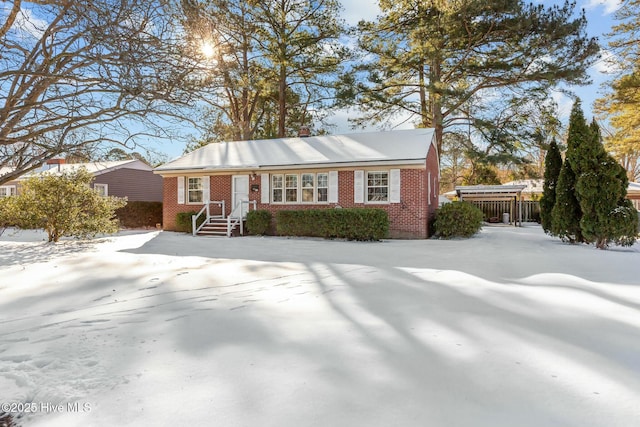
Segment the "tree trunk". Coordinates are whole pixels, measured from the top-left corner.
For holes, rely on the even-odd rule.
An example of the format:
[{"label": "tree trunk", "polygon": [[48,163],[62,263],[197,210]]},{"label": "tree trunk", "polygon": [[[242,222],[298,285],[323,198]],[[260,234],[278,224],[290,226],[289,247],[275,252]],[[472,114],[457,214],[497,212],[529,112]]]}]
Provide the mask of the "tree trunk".
[{"label": "tree trunk", "polygon": [[280,70],[279,83],[278,106],[278,137],[282,138],[286,136],[285,132],[286,116],[286,91],[287,87],[286,76],[286,67],[283,65],[281,65]]},{"label": "tree trunk", "polygon": [[441,62],[437,54],[432,61],[429,73],[429,89],[431,112],[431,125],[435,130],[436,145],[438,153],[438,159],[442,158],[441,157],[443,138],[443,130],[444,132],[442,105],[440,90],[441,84]]}]

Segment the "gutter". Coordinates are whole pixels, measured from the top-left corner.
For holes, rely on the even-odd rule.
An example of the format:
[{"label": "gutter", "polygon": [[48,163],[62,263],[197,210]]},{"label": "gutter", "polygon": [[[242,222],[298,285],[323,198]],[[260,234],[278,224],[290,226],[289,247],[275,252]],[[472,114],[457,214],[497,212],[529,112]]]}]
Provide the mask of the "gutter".
[{"label": "gutter", "polygon": [[249,172],[283,170],[347,168],[354,167],[388,166],[411,165],[424,165],[427,157],[419,159],[374,160],[370,161],[348,162],[314,163],[295,164],[273,165],[262,165],[230,167],[219,166],[183,167],[162,169],[162,167],[154,169],[154,174],[169,174],[182,173],[191,171],[196,172],[223,172],[227,171],[232,172],[238,172],[245,171]]}]

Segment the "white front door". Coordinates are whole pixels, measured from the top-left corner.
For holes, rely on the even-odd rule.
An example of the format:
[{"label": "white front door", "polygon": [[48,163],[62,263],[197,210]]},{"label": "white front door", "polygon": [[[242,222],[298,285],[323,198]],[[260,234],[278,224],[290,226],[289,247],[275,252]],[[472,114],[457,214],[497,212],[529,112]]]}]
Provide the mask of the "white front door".
[{"label": "white front door", "polygon": [[249,201],[249,175],[236,175],[232,177],[232,211],[231,216],[236,217],[240,216],[241,212],[243,217],[245,217],[248,210],[248,204],[241,204],[240,201]]}]

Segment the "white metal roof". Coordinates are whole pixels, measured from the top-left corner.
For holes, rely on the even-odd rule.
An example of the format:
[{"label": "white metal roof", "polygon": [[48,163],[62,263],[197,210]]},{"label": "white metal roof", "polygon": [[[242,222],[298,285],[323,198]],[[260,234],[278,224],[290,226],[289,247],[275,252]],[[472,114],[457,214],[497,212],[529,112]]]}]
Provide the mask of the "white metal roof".
[{"label": "white metal roof", "polygon": [[526,185],[476,185],[472,186],[456,186],[455,190],[457,194],[461,199],[465,198],[488,198],[515,197],[522,193],[522,192],[526,187]]},{"label": "white metal roof", "polygon": [[522,192],[525,193],[543,193],[544,179],[526,179],[524,180],[517,180],[504,183],[503,185],[526,185]]},{"label": "white metal roof", "polygon": [[424,162],[431,144],[435,144],[434,137],[434,129],[402,130],[304,137],[212,143],[155,169],[156,173],[188,171],[225,170],[248,170],[286,168],[295,167],[299,168],[374,163],[387,163],[391,164]]},{"label": "white metal roof", "polygon": [[640,195],[640,183],[634,182],[629,182],[627,193],[631,195],[631,194],[636,195]]}]

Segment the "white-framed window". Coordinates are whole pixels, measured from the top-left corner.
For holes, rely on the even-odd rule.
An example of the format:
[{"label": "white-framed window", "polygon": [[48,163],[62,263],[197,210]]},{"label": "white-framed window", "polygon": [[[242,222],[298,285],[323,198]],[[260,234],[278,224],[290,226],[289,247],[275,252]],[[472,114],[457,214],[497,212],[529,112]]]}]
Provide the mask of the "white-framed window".
[{"label": "white-framed window", "polygon": [[14,185],[6,185],[4,186],[0,186],[0,197],[7,197],[16,195],[16,186]]},{"label": "white-framed window", "polygon": [[301,182],[302,186],[301,190],[302,196],[302,202],[307,203],[311,203],[315,201],[315,174],[310,173],[306,173],[301,175]]},{"label": "white-framed window", "polygon": [[366,187],[366,202],[371,203],[385,203],[389,202],[389,172],[383,171],[373,171],[367,172]]},{"label": "white-framed window", "polygon": [[187,203],[191,203],[196,204],[203,203],[204,197],[203,199],[204,192],[203,177],[187,177]]},{"label": "white-framed window", "polygon": [[108,196],[108,184],[101,184],[95,183],[93,187],[96,192],[101,196],[105,197]]},{"label": "white-framed window", "polygon": [[329,180],[329,173],[317,173],[317,202],[328,202]]},{"label": "white-framed window", "polygon": [[282,203],[284,200],[283,196],[284,192],[284,186],[283,175],[272,175],[272,201],[275,203]]},{"label": "white-framed window", "polygon": [[330,182],[329,173],[303,173],[301,174],[277,174],[271,175],[271,203],[329,203]]},{"label": "white-framed window", "polygon": [[286,174],[285,177],[285,201],[290,203],[293,202],[298,202],[298,175],[292,174]]}]

